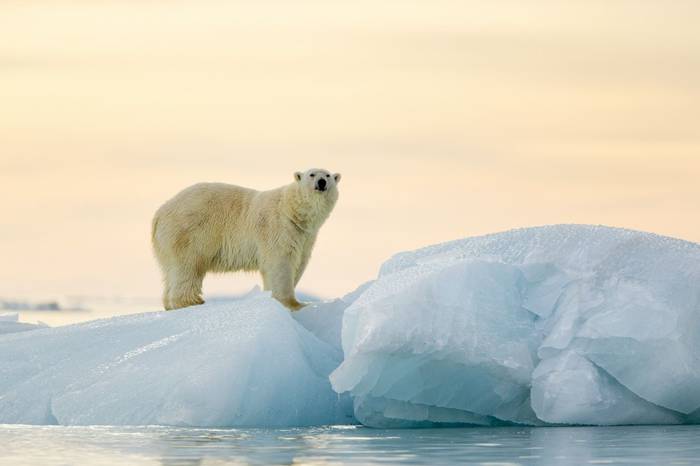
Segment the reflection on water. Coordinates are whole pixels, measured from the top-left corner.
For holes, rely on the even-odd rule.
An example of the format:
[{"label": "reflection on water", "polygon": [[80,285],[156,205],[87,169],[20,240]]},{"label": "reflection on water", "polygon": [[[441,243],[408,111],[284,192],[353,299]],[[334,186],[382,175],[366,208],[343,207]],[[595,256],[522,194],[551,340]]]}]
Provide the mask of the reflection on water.
[{"label": "reflection on water", "polygon": [[455,464],[546,465],[585,464],[694,464],[700,456],[700,426],[662,426],[577,428],[525,428],[521,427],[401,430],[378,430],[352,426],[278,429],[202,429],[155,427],[100,427],[18,426],[0,426],[0,464],[5,466],[76,464],[84,465],[151,464],[174,466],[236,464]]}]

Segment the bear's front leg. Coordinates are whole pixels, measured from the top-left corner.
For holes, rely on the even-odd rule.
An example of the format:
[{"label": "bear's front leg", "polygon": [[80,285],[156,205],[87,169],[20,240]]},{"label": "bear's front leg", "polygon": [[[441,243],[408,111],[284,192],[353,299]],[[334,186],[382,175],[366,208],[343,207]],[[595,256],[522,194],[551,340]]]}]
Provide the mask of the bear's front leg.
[{"label": "bear's front leg", "polygon": [[262,271],[264,287],[272,292],[272,296],[289,309],[293,311],[300,309],[306,305],[298,301],[295,296],[294,287],[295,274],[290,260],[279,260],[266,264]]}]

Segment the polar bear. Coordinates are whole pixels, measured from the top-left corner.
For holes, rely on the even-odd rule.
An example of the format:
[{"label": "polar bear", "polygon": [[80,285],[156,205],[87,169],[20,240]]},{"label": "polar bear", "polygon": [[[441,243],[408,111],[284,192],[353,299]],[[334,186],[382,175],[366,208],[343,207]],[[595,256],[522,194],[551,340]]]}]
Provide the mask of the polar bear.
[{"label": "polar bear", "polygon": [[320,227],[329,216],[338,198],[337,185],[342,175],[321,169],[311,169],[304,172],[295,172],[293,183],[269,191],[260,191],[223,183],[199,183],[185,189],[164,204],[157,210],[152,223],[152,241],[155,254],[163,274],[164,283],[163,304],[166,310],[175,309],[203,303],[201,293],[203,278],[207,272],[261,271],[264,289],[271,291],[273,297],[293,311],[304,307],[295,297],[294,289],[306,267]]}]

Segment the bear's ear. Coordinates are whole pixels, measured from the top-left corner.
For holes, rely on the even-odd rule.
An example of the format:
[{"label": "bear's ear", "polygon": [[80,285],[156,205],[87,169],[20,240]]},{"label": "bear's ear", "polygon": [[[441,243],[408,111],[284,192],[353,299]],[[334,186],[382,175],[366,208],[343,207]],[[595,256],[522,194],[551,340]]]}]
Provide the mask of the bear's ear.
[{"label": "bear's ear", "polygon": [[341,178],[341,174],[339,173],[335,173],[333,176],[334,179],[337,184],[339,182]]},{"label": "bear's ear", "polygon": [[294,174],[294,178],[296,182],[301,181],[302,175],[302,173],[300,172],[295,172]]}]

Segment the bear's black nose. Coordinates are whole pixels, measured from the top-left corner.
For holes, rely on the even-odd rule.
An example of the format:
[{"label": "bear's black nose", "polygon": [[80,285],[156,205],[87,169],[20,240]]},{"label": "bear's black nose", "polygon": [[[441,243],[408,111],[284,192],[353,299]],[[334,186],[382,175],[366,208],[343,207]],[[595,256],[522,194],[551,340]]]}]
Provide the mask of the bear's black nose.
[{"label": "bear's black nose", "polygon": [[324,191],[326,188],[326,180],[322,178],[318,180],[317,185],[317,189],[321,190],[319,191]]}]

